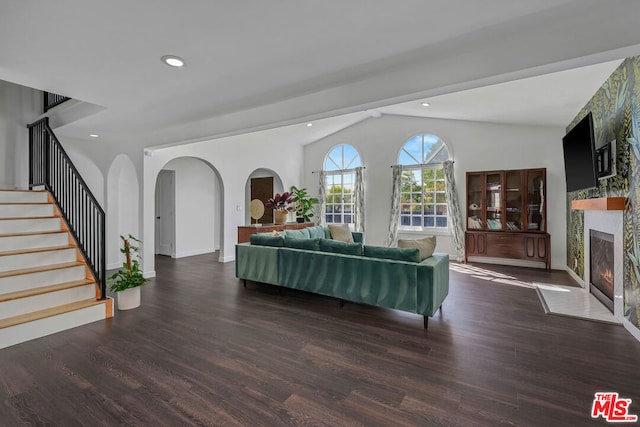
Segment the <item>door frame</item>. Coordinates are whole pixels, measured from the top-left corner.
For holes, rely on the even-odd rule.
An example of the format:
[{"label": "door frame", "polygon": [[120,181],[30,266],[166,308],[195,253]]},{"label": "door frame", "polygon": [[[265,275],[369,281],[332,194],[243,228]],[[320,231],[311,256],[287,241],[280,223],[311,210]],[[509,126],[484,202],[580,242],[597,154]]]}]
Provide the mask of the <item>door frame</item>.
[{"label": "door frame", "polygon": [[[170,256],[175,259],[176,251],[175,213],[176,209],[175,196],[175,171],[171,170],[161,170],[158,175],[156,182],[155,207],[155,254]],[[166,227],[169,232],[169,248],[163,248],[161,243],[160,234],[160,229]],[[170,209],[167,213],[162,210],[170,205]],[[168,205],[162,202],[168,197]]]}]

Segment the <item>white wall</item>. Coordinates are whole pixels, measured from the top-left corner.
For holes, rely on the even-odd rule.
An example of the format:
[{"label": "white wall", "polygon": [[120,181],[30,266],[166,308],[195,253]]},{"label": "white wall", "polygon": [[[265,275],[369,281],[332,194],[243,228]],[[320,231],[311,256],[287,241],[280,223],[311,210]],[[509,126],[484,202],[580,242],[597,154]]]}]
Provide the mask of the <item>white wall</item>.
[{"label": "white wall", "polygon": [[[561,139],[565,132],[563,128],[520,126],[450,120],[388,116],[367,120],[343,131],[306,146],[304,150],[304,184],[315,196],[318,186],[318,176],[311,171],[322,169],[324,157],[333,146],[344,143],[353,145],[360,153],[365,170],[365,231],[367,244],[380,245],[385,240],[388,230],[391,190],[391,166],[397,162],[397,155],[402,145],[412,136],[424,133],[436,134],[446,142],[453,160],[459,200],[463,215],[466,215],[465,174],[468,171],[546,167],[547,171],[548,232],[551,236],[552,268],[564,269],[566,265],[566,197]],[[437,235],[438,245],[435,251],[453,253],[449,232]],[[402,237],[420,237],[414,234],[400,233]]]},{"label": "white wall", "polygon": [[188,157],[171,160],[162,170],[175,170],[175,257],[177,258],[213,252],[219,248],[219,229],[215,224],[219,224],[220,208],[220,193],[218,179],[210,166],[200,160]]},{"label": "white wall", "polygon": [[41,112],[41,94],[35,90],[0,80],[0,189],[28,188],[28,148],[29,134],[26,125],[36,120]]},{"label": "white wall", "polygon": [[[282,180],[283,188],[299,184],[302,167],[302,148],[295,145],[289,145],[267,131],[259,134],[249,134],[152,150],[143,159],[144,178],[143,183],[143,237],[145,244],[143,248],[143,267],[147,276],[155,275],[154,246],[154,209],[155,185],[158,173],[171,160],[182,157],[191,157],[198,158],[206,162],[217,172],[221,191],[220,195],[222,216],[220,229],[221,233],[220,262],[233,261],[235,257],[235,245],[237,241],[237,226],[245,224],[246,183],[249,176],[257,169],[266,169],[274,171]],[[151,248],[144,251],[144,247]]]}]

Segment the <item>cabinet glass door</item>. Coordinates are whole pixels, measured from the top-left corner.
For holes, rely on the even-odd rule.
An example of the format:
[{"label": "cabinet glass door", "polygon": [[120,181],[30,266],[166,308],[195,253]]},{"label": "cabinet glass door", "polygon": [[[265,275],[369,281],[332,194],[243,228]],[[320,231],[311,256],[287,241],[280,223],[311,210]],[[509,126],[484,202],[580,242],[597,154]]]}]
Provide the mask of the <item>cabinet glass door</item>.
[{"label": "cabinet glass door", "polygon": [[482,230],[484,227],[484,222],[482,213],[484,208],[482,200],[483,192],[483,174],[467,174],[467,218],[468,216],[467,225],[467,230]]},{"label": "cabinet glass door", "polygon": [[523,230],[523,195],[524,191],[523,180],[523,175],[521,171],[515,170],[517,171],[507,171],[505,179],[506,191],[505,189],[506,205],[505,209],[506,221],[506,231],[519,231]]},{"label": "cabinet glass door", "polygon": [[486,215],[486,230],[503,230],[503,221],[502,178],[502,173],[487,173],[486,184],[486,194],[485,198],[486,202],[486,207],[485,211]]},{"label": "cabinet glass door", "polygon": [[539,170],[530,170],[526,171],[527,179],[527,214],[526,221],[527,231],[546,231],[545,217],[546,207],[544,206],[545,194],[545,171],[541,169]]}]

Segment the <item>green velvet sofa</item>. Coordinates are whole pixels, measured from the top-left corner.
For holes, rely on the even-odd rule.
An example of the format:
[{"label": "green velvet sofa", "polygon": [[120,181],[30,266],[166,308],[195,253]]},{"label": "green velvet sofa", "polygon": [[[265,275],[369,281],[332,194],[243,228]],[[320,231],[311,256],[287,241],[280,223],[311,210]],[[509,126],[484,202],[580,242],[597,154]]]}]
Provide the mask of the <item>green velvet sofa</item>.
[{"label": "green velvet sofa", "polygon": [[355,244],[348,244],[331,240],[328,228],[312,227],[311,234],[316,233],[314,238],[307,233],[287,233],[283,236],[253,235],[250,243],[236,244],[236,277],[244,280],[245,288],[247,280],[307,291],[349,301],[395,309],[423,315],[425,329],[428,324],[428,317],[433,316],[447,296],[449,287],[449,258],[447,254],[436,254],[420,262],[418,249],[386,248],[362,245],[364,237],[361,233],[352,233]]}]

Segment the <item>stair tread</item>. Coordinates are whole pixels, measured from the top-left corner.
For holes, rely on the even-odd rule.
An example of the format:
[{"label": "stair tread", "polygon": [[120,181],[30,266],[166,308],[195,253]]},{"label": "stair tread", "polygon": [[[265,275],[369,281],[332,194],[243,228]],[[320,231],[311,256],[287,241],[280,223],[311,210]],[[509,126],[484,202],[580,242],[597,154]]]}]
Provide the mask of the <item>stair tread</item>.
[{"label": "stair tread", "polygon": [[92,284],[96,284],[94,280],[86,279],[77,280],[51,285],[19,291],[4,294],[0,294],[0,303],[3,302],[8,301],[54,292]]},{"label": "stair tread", "polygon": [[45,309],[0,320],[0,329],[1,329],[50,317],[61,314],[106,303],[106,300],[88,299],[71,303]]},{"label": "stair tread", "polygon": [[0,278],[8,277],[26,274],[57,270],[65,268],[80,266],[85,266],[85,263],[77,261],[72,262],[61,263],[22,269],[12,270],[0,272]]},{"label": "stair tread", "polygon": [[59,219],[61,217],[53,216],[37,216],[35,217],[0,217],[0,221],[5,220],[28,220],[47,219],[53,219],[57,218]]},{"label": "stair tread", "polygon": [[67,231],[61,230],[52,230],[54,231],[24,232],[20,233],[4,234],[0,234],[0,238],[5,237],[11,237],[28,236],[37,235],[58,234],[67,234]]},{"label": "stair tread", "polygon": [[0,189],[0,192],[14,192],[33,193],[44,193],[48,191],[46,190],[35,190],[17,189]]},{"label": "stair tread", "polygon": [[52,203],[48,202],[40,202],[26,201],[20,202],[17,201],[13,202],[0,202],[0,206],[7,205],[22,205],[20,206],[29,205],[35,205],[39,206],[48,205],[52,205]]},{"label": "stair tread", "polygon": [[8,251],[0,252],[0,257],[4,256],[27,254],[45,252],[51,252],[61,250],[71,249],[75,249],[75,246],[67,244],[68,245],[55,246],[39,248],[25,249],[14,251]]}]

